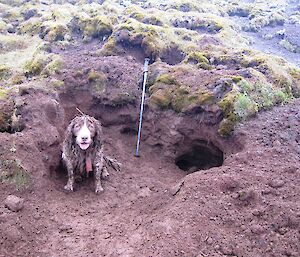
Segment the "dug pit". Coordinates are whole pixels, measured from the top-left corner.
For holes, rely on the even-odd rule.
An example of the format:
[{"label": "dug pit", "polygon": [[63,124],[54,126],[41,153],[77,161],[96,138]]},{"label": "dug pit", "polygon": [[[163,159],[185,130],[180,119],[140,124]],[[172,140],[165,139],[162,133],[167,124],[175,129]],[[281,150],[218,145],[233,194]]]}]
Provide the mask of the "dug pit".
[{"label": "dug pit", "polygon": [[175,159],[175,163],[180,169],[188,172],[188,174],[194,172],[198,170],[205,170],[209,169],[213,167],[220,167],[223,163],[224,157],[223,152],[211,143],[201,140],[196,144],[191,147],[190,150],[180,155]]},{"label": "dug pit", "polygon": [[[169,134],[169,130],[160,122],[164,121],[164,124],[172,123],[176,118],[176,113],[169,112],[168,118],[164,112],[147,109],[145,113],[142,135],[142,145],[147,145],[151,148],[153,153],[155,153],[171,162],[175,163],[178,168],[189,174],[199,170],[205,170],[223,165],[224,157],[224,151],[228,152],[225,140],[220,140],[216,132],[210,127],[200,129],[196,119],[189,117],[183,118],[174,128],[180,136],[176,136]],[[76,115],[76,107],[78,106],[82,111],[95,117],[101,121],[105,131],[110,132],[114,127],[118,132],[118,136],[122,141],[130,138],[132,145],[132,149],[134,149],[137,132],[139,106],[138,102],[130,103],[123,105],[118,105],[110,106],[108,102],[93,95],[86,87],[85,94],[80,90],[66,90],[60,94],[60,103],[65,113],[65,123]],[[107,135],[109,139],[113,135]]]}]

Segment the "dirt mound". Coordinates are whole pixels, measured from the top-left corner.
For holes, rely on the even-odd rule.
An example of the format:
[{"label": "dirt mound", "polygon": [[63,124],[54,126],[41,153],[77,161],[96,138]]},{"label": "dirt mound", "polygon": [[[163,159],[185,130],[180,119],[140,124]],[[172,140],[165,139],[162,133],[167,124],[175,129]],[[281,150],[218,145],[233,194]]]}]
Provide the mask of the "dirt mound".
[{"label": "dirt mound", "polygon": [[[57,1],[56,5],[46,1],[41,4],[34,1],[19,5],[17,0],[1,4],[0,31],[0,44],[5,51],[0,53],[4,63],[0,65],[0,203],[0,257],[15,256],[193,256],[201,257],[228,256],[256,257],[271,256],[299,256],[300,199],[299,180],[300,138],[299,130],[300,110],[300,77],[298,68],[280,58],[248,49],[252,38],[244,38],[245,34],[254,36],[257,47],[272,52],[274,49],[297,64],[298,48],[298,36],[291,36],[298,26],[299,20],[295,0],[289,8],[286,0],[276,4],[241,1],[237,4],[228,2],[170,1],[131,1]],[[76,108],[99,119],[103,125],[105,154],[113,157],[123,164],[120,172],[111,169],[109,179],[104,182],[104,194],[95,195],[92,177],[76,184],[74,193],[67,194],[62,190],[67,180],[65,169],[61,162],[61,145],[67,125],[77,113]],[[140,158],[134,158],[144,57],[150,58]],[[21,200],[22,208],[14,212],[5,207],[4,200],[8,197]]]},{"label": "dirt mound", "polygon": [[[15,107],[20,115],[18,122],[23,125],[22,131],[14,133],[0,133],[2,159],[7,159],[6,163],[1,162],[2,180],[0,196],[3,201],[10,193],[24,197],[24,208],[19,212],[13,213],[0,205],[0,236],[1,256],[299,256],[299,153],[299,101],[260,114],[258,118],[240,126],[231,138],[222,138],[218,133],[219,116],[212,109],[189,112],[180,115],[172,110],[160,110],[147,105],[143,127],[142,154],[140,158],[133,157],[136,139],[136,131],[139,106],[139,89],[133,86],[139,84],[140,78],[136,70],[142,70],[142,64],[131,57],[104,57],[78,62],[71,58],[72,52],[68,54],[69,65],[59,79],[64,80],[65,86],[53,92],[42,89],[23,89],[15,99]],[[111,171],[110,179],[104,182],[105,193],[97,197],[93,192],[93,183],[89,179],[77,184],[74,194],[65,194],[62,189],[66,179],[66,174],[60,163],[60,146],[67,123],[76,113],[76,107],[102,121],[106,138],[105,151],[119,160],[123,165],[121,172]]]}]

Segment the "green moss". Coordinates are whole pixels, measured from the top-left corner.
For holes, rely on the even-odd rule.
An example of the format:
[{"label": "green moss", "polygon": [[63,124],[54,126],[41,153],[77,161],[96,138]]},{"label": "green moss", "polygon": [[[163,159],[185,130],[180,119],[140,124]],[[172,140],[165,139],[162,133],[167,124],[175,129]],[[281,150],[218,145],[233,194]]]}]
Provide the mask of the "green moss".
[{"label": "green moss", "polygon": [[146,17],[141,21],[147,24],[150,24],[158,26],[162,26],[163,24],[162,20],[160,19],[156,16],[148,16],[150,17]]},{"label": "green moss", "polygon": [[251,10],[250,21],[247,29],[251,31],[255,31],[255,32],[264,27],[268,26],[272,26],[283,25],[285,21],[285,20],[284,16],[278,12],[272,12],[268,11],[268,13],[262,13],[260,9],[260,11],[256,10],[252,11]]},{"label": "green moss", "polygon": [[197,103],[202,104],[200,105],[212,103],[213,102],[214,94],[212,92],[205,90],[201,90],[197,92]]},{"label": "green moss", "polygon": [[238,64],[239,62],[239,61],[237,57],[238,56],[233,56],[230,54],[221,54],[217,56],[215,56],[215,63],[219,65],[229,65]]},{"label": "green moss", "polygon": [[258,83],[256,83],[255,86],[257,91],[256,102],[257,102],[260,109],[268,109],[273,106],[274,106],[275,100],[274,91],[270,85],[265,85]]},{"label": "green moss", "polygon": [[76,17],[76,18],[74,22],[75,24],[75,28],[82,32],[83,35],[85,40],[89,40],[92,38],[100,38],[106,35],[108,35],[112,33],[112,26],[109,21],[107,17],[98,15],[98,16],[86,18],[87,17]]},{"label": "green moss", "polygon": [[62,87],[65,85],[64,81],[56,79],[52,79],[50,82],[50,86],[57,88]]},{"label": "green moss", "polygon": [[61,24],[54,24],[53,27],[50,27],[47,32],[47,35],[45,37],[46,40],[52,42],[56,41],[60,41],[64,40],[69,31],[68,32],[68,28],[65,25]]},{"label": "green moss", "polygon": [[25,80],[26,79],[24,75],[20,74],[18,74],[14,75],[11,79],[11,83],[14,85],[17,85],[22,84]]},{"label": "green moss", "polygon": [[196,51],[192,51],[194,52],[189,53],[186,58],[186,63],[197,64],[201,64],[208,65],[209,63],[209,61],[203,52]]},{"label": "green moss", "polygon": [[121,46],[126,49],[129,45],[130,48],[135,47],[141,47],[144,55],[152,59],[152,60],[156,60],[159,55],[169,46],[162,39],[163,33],[161,27],[159,30],[156,26],[148,25],[144,24],[137,21],[129,18],[127,21],[119,25],[114,31],[113,36],[117,45]]},{"label": "green moss", "polygon": [[234,128],[237,123],[237,119],[234,114],[231,114],[231,115],[226,118],[225,118],[220,122],[218,132],[221,136],[227,137],[228,136],[233,132]]},{"label": "green moss", "polygon": [[234,113],[241,119],[245,119],[254,115],[258,112],[258,104],[245,93],[246,94],[242,94],[238,93],[236,97],[236,101],[234,103]]},{"label": "green moss", "polygon": [[210,104],[213,103],[213,93],[206,90],[200,90],[196,92],[192,93],[190,88],[186,86],[182,85],[181,86],[177,85],[170,86],[166,84],[156,84],[150,88],[151,94],[151,102],[163,108],[170,108],[179,113],[183,112],[183,113],[188,111],[193,108],[206,104]]},{"label": "green moss", "polygon": [[37,55],[31,60],[26,63],[24,67],[24,72],[26,76],[33,76],[38,75],[42,72],[43,68],[47,65],[48,61],[48,57],[42,54],[38,54],[40,55]]},{"label": "green moss", "polygon": [[143,37],[142,41],[141,46],[146,56],[150,57],[152,60],[156,60],[157,58],[163,50],[162,48],[156,39],[157,38],[154,34],[156,34],[150,31],[144,34],[136,35],[136,37],[139,37],[140,35]]},{"label": "green moss", "polygon": [[7,182],[14,185],[18,191],[21,191],[26,189],[29,188],[32,183],[32,179],[28,173],[23,167],[18,159],[13,159],[15,160],[5,160],[1,161],[0,172],[0,182]]},{"label": "green moss", "polygon": [[291,68],[289,69],[289,73],[294,79],[298,80],[299,84],[300,82],[300,70],[299,68],[295,69],[297,68]]},{"label": "green moss", "polygon": [[[8,95],[8,90],[3,88],[0,88],[0,100],[6,99]],[[1,117],[0,119],[1,120]],[[1,124],[1,121],[0,122]]]},{"label": "green moss", "polygon": [[232,80],[234,83],[238,83],[242,81],[243,79],[243,77],[241,76],[234,76],[233,75]]},{"label": "green moss", "polygon": [[248,93],[254,90],[254,88],[253,84],[249,82],[246,80],[242,79],[242,80],[238,82],[238,86],[240,89],[242,93]]},{"label": "green moss", "polygon": [[159,76],[156,79],[155,83],[159,83],[158,82],[170,85],[177,85],[178,83],[175,78],[168,74],[163,74]]},{"label": "green moss", "polygon": [[206,63],[198,63],[197,66],[197,68],[207,70],[212,70],[213,68],[213,66]]},{"label": "green moss", "polygon": [[3,34],[2,36],[0,33],[0,54],[5,54],[9,52],[17,50],[18,51],[25,49],[28,45],[28,42],[26,42],[26,38],[16,35],[7,35]]},{"label": "green moss", "polygon": [[192,24],[192,29],[197,30],[202,30],[206,31],[210,33],[216,33],[221,32],[219,31],[223,29],[223,25],[220,23],[214,20],[209,20],[204,19],[204,20],[199,19],[196,23]]},{"label": "green moss", "polygon": [[44,67],[42,72],[41,74],[45,76],[51,76],[60,73],[63,67],[63,62],[60,56],[56,55],[51,57],[52,61],[51,61]]},{"label": "green moss", "polygon": [[5,65],[1,64],[3,65],[0,65],[0,81],[8,78],[11,76],[11,72],[10,68]]},{"label": "green moss", "polygon": [[127,20],[127,21],[119,25],[118,29],[116,30],[119,31],[123,30],[134,31],[141,32],[141,27],[137,27],[134,22],[130,19]]},{"label": "green moss", "polygon": [[167,90],[159,89],[153,93],[150,98],[150,103],[160,107],[164,109],[168,108],[170,106],[172,98],[172,92],[171,90]]},{"label": "green moss", "polygon": [[171,4],[171,7],[177,10],[187,12],[198,10],[195,4],[192,3],[187,1],[179,1],[181,2],[176,1],[175,2]]},{"label": "green moss", "polygon": [[281,90],[277,90],[274,94],[276,104],[283,103],[287,103],[291,98],[291,96],[285,92]]},{"label": "green moss", "polygon": [[113,36],[112,36],[110,37],[109,37],[108,41],[104,44],[99,53],[104,56],[113,56],[117,55],[122,51],[117,47],[116,42]]},{"label": "green moss", "polygon": [[234,104],[236,100],[237,94],[238,93],[234,91],[230,91],[230,92],[226,94],[224,98],[219,102],[218,101],[218,105],[226,116],[228,116],[233,113],[234,109]]},{"label": "green moss", "polygon": [[20,26],[19,30],[21,34],[23,34],[36,35],[40,33],[42,29],[42,23],[41,19],[37,17],[33,17],[27,21],[23,22]]},{"label": "green moss", "polygon": [[238,97],[238,92],[234,91],[229,91],[231,92],[227,93],[223,99],[217,103],[219,107],[220,107],[224,114],[224,118],[219,125],[218,133],[222,136],[228,136],[234,130],[234,126],[236,125],[238,121],[238,117],[236,113],[235,112],[235,104]]},{"label": "green moss", "polygon": [[173,91],[172,94],[171,104],[171,108],[177,112],[181,112],[185,110],[190,104],[191,103],[191,99],[189,97],[190,90],[189,88],[184,86],[180,86],[180,87]]},{"label": "green moss", "polygon": [[138,12],[133,12],[130,16],[130,17],[135,19],[139,21],[142,21],[144,18],[145,17],[142,13]]}]

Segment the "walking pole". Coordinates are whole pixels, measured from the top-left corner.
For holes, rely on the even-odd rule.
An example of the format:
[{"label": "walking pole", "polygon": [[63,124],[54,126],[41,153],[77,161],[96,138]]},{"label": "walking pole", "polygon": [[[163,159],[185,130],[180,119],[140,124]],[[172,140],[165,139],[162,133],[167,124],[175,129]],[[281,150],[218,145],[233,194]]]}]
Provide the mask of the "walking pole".
[{"label": "walking pole", "polygon": [[145,58],[144,67],[143,87],[142,90],[142,96],[140,108],[139,124],[138,133],[137,143],[136,147],[136,151],[135,156],[138,157],[139,157],[139,152],[140,140],[141,136],[142,122],[144,106],[145,92],[147,79],[148,67],[150,59],[149,58]]}]

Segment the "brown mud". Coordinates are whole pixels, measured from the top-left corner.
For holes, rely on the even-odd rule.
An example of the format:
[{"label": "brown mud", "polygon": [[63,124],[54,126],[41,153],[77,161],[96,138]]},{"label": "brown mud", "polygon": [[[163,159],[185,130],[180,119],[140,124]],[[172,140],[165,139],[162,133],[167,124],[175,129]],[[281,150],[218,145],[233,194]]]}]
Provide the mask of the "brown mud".
[{"label": "brown mud", "polygon": [[[16,162],[25,172],[30,172],[31,180],[28,187],[17,190],[13,183],[2,183],[0,190],[1,203],[10,193],[24,198],[24,208],[15,214],[0,204],[0,256],[197,256],[295,256],[299,256],[300,200],[299,178],[300,138],[300,100],[259,114],[257,118],[241,124],[228,139],[217,135],[218,125],[222,117],[214,110],[197,110],[184,114],[178,114],[171,110],[158,110],[146,104],[142,136],[141,158],[134,157],[140,92],[138,85],[140,81],[143,67],[139,53],[134,52],[133,56],[115,56],[101,57],[93,55],[93,44],[86,51],[72,48],[62,54],[67,67],[56,77],[64,82],[64,86],[53,92],[40,89],[23,89],[15,99],[15,107],[20,115],[21,128],[17,133],[12,130],[0,134],[0,154],[12,163]],[[66,173],[60,162],[60,149],[65,129],[70,119],[76,115],[76,107],[102,121],[105,138],[105,152],[122,163],[121,172],[110,170],[110,177],[104,184],[104,193],[96,196],[93,191],[93,180],[89,179],[77,184],[74,193],[67,194],[62,190],[66,180]],[[92,70],[102,74],[107,86],[103,88],[101,82],[94,83],[89,75]],[[3,170],[7,167],[8,163],[0,163]]]}]

